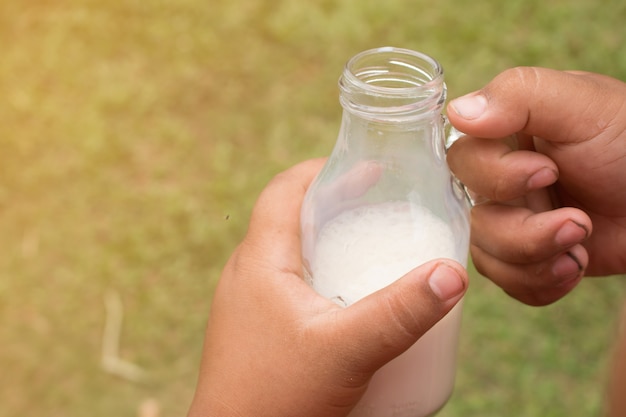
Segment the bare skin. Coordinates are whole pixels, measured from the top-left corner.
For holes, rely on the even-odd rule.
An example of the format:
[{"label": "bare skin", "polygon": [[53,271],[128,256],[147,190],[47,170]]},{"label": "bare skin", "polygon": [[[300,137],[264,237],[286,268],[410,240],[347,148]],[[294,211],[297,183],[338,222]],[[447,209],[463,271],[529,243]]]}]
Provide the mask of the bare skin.
[{"label": "bare skin", "polygon": [[[477,194],[480,204],[472,210],[472,256],[477,269],[518,300],[531,305],[546,305],[563,297],[586,275],[605,275],[626,272],[626,108],[626,84],[606,76],[534,68],[518,68],[503,72],[482,90],[453,101],[447,110],[450,121],[468,136],[459,139],[448,152],[448,162],[459,178]],[[318,296],[302,279],[300,252],[299,215],[303,195],[324,161],[307,161],[277,176],[262,193],[255,208],[247,235],[225,267],[211,307],[199,380],[189,416],[256,417],[346,417],[362,395],[373,372],[408,348],[457,303],[467,288],[467,274],[460,265],[448,260],[435,260],[411,271],[390,286],[344,309]],[[616,366],[609,393],[609,416],[626,416],[622,398],[626,361],[626,340],[616,350]]]},{"label": "bare skin", "polygon": [[606,412],[606,417],[620,417],[626,415],[626,325],[626,309],[624,309],[621,320],[621,326],[617,344],[614,351],[610,377],[608,386]]},{"label": "bare skin", "polygon": [[[517,68],[502,73],[483,89],[451,102],[447,109],[450,122],[468,135],[458,140],[449,151],[448,162],[457,176],[486,202],[474,208],[472,215],[472,257],[479,271],[490,278],[512,296],[527,304],[542,305],[554,302],[569,292],[584,275],[599,276],[626,272],[626,114],[626,83],[598,74],[565,72],[539,68]],[[514,150],[499,138],[516,135],[520,149]]]},{"label": "bare skin", "polygon": [[[563,72],[539,68],[517,68],[503,72],[482,89],[452,101],[448,107],[448,115],[452,124],[468,135],[454,143],[448,154],[448,162],[455,174],[472,190],[480,203],[472,211],[471,254],[477,269],[515,298],[529,305],[545,305],[560,299],[575,287],[583,277],[626,273],[626,117],[626,84],[610,77],[582,72]],[[623,331],[616,347],[608,393],[607,416],[626,416],[626,331]]]},{"label": "bare skin", "polygon": [[224,269],[211,308],[198,385],[189,416],[332,417],[346,416],[364,393],[368,382],[375,371],[408,348],[451,309],[461,298],[467,287],[467,275],[462,266],[450,260],[439,260],[428,263],[410,272],[390,286],[346,308],[342,308],[318,295],[303,281],[300,254],[299,216],[301,203],[308,186],[324,162],[315,160],[303,163],[277,176],[262,193],[255,207],[247,236],[235,251]]}]

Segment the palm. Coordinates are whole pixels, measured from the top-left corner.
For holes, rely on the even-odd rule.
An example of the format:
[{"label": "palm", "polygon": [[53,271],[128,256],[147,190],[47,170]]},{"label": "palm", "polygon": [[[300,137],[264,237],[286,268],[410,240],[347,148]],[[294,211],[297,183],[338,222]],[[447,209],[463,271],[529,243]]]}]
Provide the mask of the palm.
[{"label": "palm", "polygon": [[626,126],[622,126],[618,135],[611,135],[607,129],[594,138],[581,143],[564,145],[536,140],[537,149],[546,154],[556,162],[560,172],[559,181],[557,185],[557,196],[561,205],[579,208],[587,213],[592,220],[593,231],[585,246],[589,254],[588,275],[605,275],[626,272],[626,253],[623,249],[626,245],[626,180],[626,175],[623,174],[626,167],[626,135],[622,133]]},{"label": "palm", "polygon": [[591,214],[591,218],[594,225],[594,229],[593,233],[585,245],[590,257],[589,264],[587,270],[587,275],[606,275],[622,273],[626,272],[626,254],[623,249],[626,243],[626,222],[624,218],[609,217]]}]

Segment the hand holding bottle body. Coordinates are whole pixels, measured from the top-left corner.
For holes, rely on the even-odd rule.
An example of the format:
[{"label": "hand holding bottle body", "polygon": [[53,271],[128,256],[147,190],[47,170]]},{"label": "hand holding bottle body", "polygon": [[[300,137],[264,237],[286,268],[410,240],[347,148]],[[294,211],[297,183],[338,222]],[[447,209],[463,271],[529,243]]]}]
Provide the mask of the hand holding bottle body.
[{"label": "hand holding bottle body", "polygon": [[361,398],[374,372],[407,349],[453,308],[467,288],[467,274],[460,265],[451,260],[431,262],[410,271],[394,284],[363,299],[348,308],[343,308],[317,294],[304,281],[300,248],[300,210],[305,191],[324,164],[322,159],[302,163],[277,176],[262,193],[255,207],[246,237],[235,251],[224,269],[212,303],[198,384],[189,416],[255,417],[345,417]]}]

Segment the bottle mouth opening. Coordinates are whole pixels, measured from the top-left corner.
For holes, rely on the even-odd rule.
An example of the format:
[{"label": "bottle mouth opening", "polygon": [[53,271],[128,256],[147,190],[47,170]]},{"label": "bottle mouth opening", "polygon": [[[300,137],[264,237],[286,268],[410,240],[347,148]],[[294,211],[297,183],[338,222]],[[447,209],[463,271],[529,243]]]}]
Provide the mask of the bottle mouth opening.
[{"label": "bottle mouth opening", "polygon": [[361,52],[348,61],[339,82],[341,93],[341,102],[345,109],[368,113],[399,114],[420,113],[434,110],[442,106],[445,99],[445,85],[443,81],[443,69],[437,61],[426,54],[406,49],[390,47],[384,47]]}]

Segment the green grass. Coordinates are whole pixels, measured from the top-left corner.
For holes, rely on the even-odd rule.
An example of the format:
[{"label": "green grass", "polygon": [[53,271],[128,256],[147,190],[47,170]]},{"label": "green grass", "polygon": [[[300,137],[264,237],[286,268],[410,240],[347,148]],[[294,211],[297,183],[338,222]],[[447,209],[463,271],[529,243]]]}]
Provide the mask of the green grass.
[{"label": "green grass", "polygon": [[[302,159],[328,154],[336,138],[340,114],[335,83],[347,58],[364,49],[386,45],[404,46],[431,54],[443,63],[451,97],[476,89],[503,69],[520,64],[601,72],[626,80],[625,30],[626,6],[622,1],[494,0],[479,2],[404,0],[372,1],[188,0],[51,0],[0,2],[0,416],[133,416],[141,403],[150,397],[159,402],[163,416],[184,416],[195,385],[204,328],[212,291],[224,262],[245,231],[252,203],[272,175]],[[440,416],[587,416],[599,414],[609,351],[617,316],[626,289],[619,278],[586,281],[569,298],[543,309],[521,306],[475,273],[466,305],[456,393]],[[105,293],[118,292],[125,307],[120,356],[148,371],[147,379],[136,383],[104,372],[100,365]]]}]

